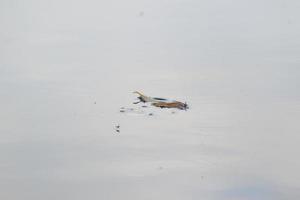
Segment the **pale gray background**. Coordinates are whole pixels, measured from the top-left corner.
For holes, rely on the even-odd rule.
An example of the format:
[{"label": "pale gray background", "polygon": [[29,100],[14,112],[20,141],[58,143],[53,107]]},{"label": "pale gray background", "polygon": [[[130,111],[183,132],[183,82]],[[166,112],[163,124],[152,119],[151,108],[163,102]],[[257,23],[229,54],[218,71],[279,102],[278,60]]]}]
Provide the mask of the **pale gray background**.
[{"label": "pale gray background", "polygon": [[[0,199],[7,200],[97,200],[151,200],[155,199],[172,200],[252,200],[256,199],[271,200],[296,200],[300,198],[300,162],[299,158],[300,122],[300,1],[296,0],[136,0],[129,1],[119,0],[70,1],[64,0],[0,0]],[[132,106],[133,90],[140,90],[150,95],[173,98],[189,102],[191,109],[186,112],[178,112],[172,115],[169,110],[153,110],[154,116],[119,114],[118,109],[123,106]],[[121,134],[115,134],[114,127],[119,122],[121,126]]]}]

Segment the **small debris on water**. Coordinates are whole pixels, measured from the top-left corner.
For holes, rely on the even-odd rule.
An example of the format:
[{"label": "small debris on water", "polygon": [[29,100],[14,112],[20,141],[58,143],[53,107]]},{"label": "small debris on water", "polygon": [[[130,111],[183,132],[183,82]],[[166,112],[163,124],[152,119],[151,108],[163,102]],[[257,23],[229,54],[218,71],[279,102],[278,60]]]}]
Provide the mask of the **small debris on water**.
[{"label": "small debris on water", "polygon": [[152,116],[153,116],[153,113],[150,113],[147,115]]},{"label": "small debris on water", "polygon": [[123,107],[121,107],[120,110],[120,112],[125,112],[125,108]]},{"label": "small debris on water", "polygon": [[118,134],[120,131],[120,125],[118,124],[114,127],[117,129],[115,129]]},{"label": "small debris on water", "polygon": [[118,111],[121,113],[133,115],[140,115],[145,114],[145,111],[141,108],[124,108],[126,107],[122,108]]}]

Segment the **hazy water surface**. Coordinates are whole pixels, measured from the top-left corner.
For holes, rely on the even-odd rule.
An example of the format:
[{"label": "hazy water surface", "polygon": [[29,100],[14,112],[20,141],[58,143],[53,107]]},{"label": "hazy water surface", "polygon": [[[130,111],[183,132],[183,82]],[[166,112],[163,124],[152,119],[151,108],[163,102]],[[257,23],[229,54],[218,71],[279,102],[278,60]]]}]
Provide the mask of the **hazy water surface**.
[{"label": "hazy water surface", "polygon": [[[213,200],[300,199],[300,162],[299,158],[300,126],[300,45],[299,2],[292,0],[283,1],[275,0],[236,0],[224,1],[218,0],[156,1],[69,1],[65,0],[43,1],[17,1],[1,0],[0,8],[0,198],[7,200],[27,199],[34,200],[73,199],[118,199],[139,200],[154,199],[191,200],[202,199]],[[121,106],[139,108],[132,104],[135,98],[134,89],[149,95],[172,98],[189,102],[189,111],[176,111],[145,108],[154,115],[118,113]],[[121,126],[119,134],[114,131],[117,124]]]}]

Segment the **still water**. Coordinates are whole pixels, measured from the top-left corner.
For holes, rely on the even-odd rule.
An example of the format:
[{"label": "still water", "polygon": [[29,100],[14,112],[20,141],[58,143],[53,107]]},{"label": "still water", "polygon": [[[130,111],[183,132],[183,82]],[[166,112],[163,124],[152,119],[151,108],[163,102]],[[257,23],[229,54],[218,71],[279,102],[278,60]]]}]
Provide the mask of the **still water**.
[{"label": "still water", "polygon": [[[150,199],[194,200],[198,199],[217,200],[279,200],[300,198],[299,122],[300,118],[300,47],[299,2],[291,0],[283,1],[256,0],[252,1],[191,0],[159,1],[70,1],[65,0],[43,1],[4,1],[0,2],[0,177],[0,198],[8,200],[26,199],[34,200],[73,199],[145,200]],[[187,102],[190,106],[189,111],[178,111],[150,108],[144,108],[151,116],[141,113],[119,113],[121,107],[140,109],[140,105],[133,105],[135,89],[151,96],[165,97]],[[120,133],[114,130],[119,123]]]}]

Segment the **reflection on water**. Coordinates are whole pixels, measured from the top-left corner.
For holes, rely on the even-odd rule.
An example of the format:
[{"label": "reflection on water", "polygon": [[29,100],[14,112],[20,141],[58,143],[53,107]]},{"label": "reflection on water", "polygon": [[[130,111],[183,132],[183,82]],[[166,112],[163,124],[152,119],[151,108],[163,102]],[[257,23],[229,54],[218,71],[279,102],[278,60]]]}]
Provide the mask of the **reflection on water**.
[{"label": "reflection on water", "polygon": [[[246,2],[196,1],[190,0],[185,2],[171,1],[144,1],[122,2],[83,2],[52,1],[40,3],[34,1],[1,3],[0,64],[0,199],[21,199],[172,199],[245,200],[268,199],[299,199],[300,162],[298,158],[300,133],[299,52],[299,26],[295,20],[298,15],[297,3],[288,0],[285,4],[273,2],[267,6],[256,0]],[[187,111],[176,111],[154,108],[142,108],[146,113],[120,113],[120,107],[133,108],[134,90],[142,91],[151,96],[168,97],[188,102],[191,108]],[[120,131],[116,133],[116,125]]]},{"label": "reflection on water", "polygon": [[275,199],[280,197],[277,191],[271,191],[275,189],[269,188],[271,186],[266,187],[260,186],[236,186],[238,187],[231,188],[224,191],[221,195],[226,199],[272,199],[276,198]]}]

